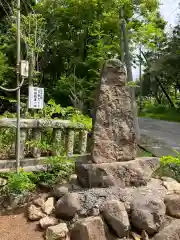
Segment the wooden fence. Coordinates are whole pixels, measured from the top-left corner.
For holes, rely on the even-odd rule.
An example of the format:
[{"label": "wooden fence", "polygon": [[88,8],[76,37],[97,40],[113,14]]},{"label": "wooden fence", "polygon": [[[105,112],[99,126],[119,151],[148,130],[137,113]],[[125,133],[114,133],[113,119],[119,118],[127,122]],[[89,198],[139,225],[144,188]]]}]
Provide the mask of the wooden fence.
[{"label": "wooden fence", "polygon": [[[40,164],[45,157],[42,156],[42,152],[41,148],[38,143],[40,143],[43,136],[43,131],[46,129],[50,130],[52,135],[52,140],[51,145],[52,147],[50,155],[54,156],[58,155],[61,150],[62,152],[62,144],[63,146],[63,152],[68,156],[74,157],[75,137],[76,139],[76,147],[75,151],[76,155],[85,155],[87,148],[87,140],[88,132],[85,126],[81,124],[74,123],[68,120],[62,120],[40,119],[22,119],[20,124],[21,128],[21,132],[20,137],[21,135],[20,146],[20,159],[21,161],[20,166],[24,168],[25,167],[33,167]],[[16,119],[4,118],[0,118],[0,129],[16,129]],[[6,171],[9,169],[15,168],[16,164],[15,159],[5,159],[0,161],[0,171]],[[25,153],[26,151],[26,144],[27,140],[34,143],[30,150],[31,154],[31,158],[27,158]]]}]

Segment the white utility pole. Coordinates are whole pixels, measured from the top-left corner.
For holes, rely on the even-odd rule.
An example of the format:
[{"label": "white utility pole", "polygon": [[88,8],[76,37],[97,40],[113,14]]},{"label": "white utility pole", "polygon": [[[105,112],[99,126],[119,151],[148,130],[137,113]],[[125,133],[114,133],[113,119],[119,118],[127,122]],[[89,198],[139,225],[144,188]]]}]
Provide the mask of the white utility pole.
[{"label": "white utility pole", "polygon": [[[17,118],[16,135],[16,168],[18,173],[19,173],[20,161],[20,88],[18,88],[17,91]],[[20,41],[21,43],[20,30],[20,0],[17,0],[17,88],[20,84],[20,70],[21,54]]]}]

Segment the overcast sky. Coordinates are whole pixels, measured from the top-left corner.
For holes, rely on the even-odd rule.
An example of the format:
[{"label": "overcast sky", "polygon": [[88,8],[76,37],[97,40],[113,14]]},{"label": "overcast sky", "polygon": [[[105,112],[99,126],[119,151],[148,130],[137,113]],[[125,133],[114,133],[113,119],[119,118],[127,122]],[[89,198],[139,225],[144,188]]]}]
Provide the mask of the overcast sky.
[{"label": "overcast sky", "polygon": [[[180,2],[180,0],[160,0],[161,4],[160,10],[161,12],[162,17],[168,22],[168,25],[167,30],[168,28],[168,27],[173,26],[177,23],[177,14],[180,13],[180,11],[178,7],[178,5]],[[134,80],[138,77],[139,77],[139,69],[137,68],[132,70],[134,71],[133,72]]]}]

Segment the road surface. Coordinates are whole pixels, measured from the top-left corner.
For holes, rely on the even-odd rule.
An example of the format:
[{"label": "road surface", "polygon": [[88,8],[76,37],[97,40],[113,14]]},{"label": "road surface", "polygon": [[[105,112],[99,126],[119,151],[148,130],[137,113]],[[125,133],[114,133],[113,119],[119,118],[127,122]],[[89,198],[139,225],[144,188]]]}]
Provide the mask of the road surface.
[{"label": "road surface", "polygon": [[144,146],[147,150],[151,151],[154,155],[159,156],[157,157],[168,155],[176,155],[176,154],[175,150],[179,152],[180,152],[180,123],[177,123],[159,120],[147,118],[139,118],[139,125],[141,138],[140,145]]}]

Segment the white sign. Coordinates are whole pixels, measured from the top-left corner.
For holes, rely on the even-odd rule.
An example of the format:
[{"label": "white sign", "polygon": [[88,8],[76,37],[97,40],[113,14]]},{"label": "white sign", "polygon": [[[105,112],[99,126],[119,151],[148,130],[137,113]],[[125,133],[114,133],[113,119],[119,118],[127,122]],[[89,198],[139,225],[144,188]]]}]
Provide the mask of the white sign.
[{"label": "white sign", "polygon": [[28,107],[31,109],[43,109],[44,105],[44,88],[33,87],[29,87],[29,92],[28,103]]},{"label": "white sign", "polygon": [[28,77],[29,73],[29,62],[25,60],[22,60],[21,63],[21,76],[22,76],[26,78]]}]

